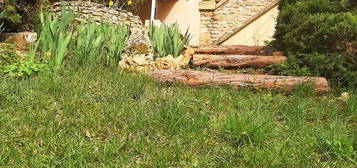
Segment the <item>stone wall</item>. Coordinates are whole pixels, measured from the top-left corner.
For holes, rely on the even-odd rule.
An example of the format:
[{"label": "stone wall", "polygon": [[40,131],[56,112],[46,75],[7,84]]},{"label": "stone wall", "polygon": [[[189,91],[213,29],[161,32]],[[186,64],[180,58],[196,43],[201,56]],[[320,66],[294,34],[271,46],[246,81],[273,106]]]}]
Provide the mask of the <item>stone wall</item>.
[{"label": "stone wall", "polygon": [[[212,44],[225,33],[230,30],[241,25],[246,21],[264,9],[276,0],[223,0],[217,4],[215,9],[207,9],[201,8],[200,11],[201,16],[200,37],[200,45],[205,45]],[[214,1],[210,1],[214,3]]]}]

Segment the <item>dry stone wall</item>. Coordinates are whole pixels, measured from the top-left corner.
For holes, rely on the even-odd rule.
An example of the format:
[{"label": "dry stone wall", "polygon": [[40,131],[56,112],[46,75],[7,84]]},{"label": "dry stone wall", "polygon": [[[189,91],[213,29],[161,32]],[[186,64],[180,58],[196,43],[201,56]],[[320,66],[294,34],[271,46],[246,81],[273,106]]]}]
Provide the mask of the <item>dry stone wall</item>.
[{"label": "dry stone wall", "polygon": [[215,9],[208,10],[204,9],[200,9],[201,18],[200,33],[200,45],[206,45],[211,44],[224,34],[231,30],[235,27],[245,24],[243,23],[276,0],[228,0],[222,4],[222,5]]}]

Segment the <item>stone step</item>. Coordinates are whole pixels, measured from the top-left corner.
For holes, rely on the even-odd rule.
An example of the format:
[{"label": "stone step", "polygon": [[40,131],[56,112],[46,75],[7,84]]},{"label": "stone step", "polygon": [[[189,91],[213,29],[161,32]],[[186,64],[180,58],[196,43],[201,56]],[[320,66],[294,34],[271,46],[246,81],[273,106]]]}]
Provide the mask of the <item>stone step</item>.
[{"label": "stone step", "polygon": [[318,92],[326,92],[330,90],[329,84],[325,78],[319,77],[299,77],[285,76],[263,75],[236,74],[230,74],[219,72],[207,72],[203,71],[183,70],[155,70],[148,75],[162,82],[169,83],[173,83],[178,82],[188,86],[198,87],[199,86],[231,86],[235,88],[245,88],[249,87],[257,89],[266,89],[264,90],[274,89],[281,90],[289,92],[293,90],[297,86],[308,82]]},{"label": "stone step", "polygon": [[282,63],[286,61],[288,59],[284,56],[274,56],[252,55],[222,55],[200,54],[194,54],[193,57],[192,61],[192,65],[198,67],[219,68],[231,69],[238,68],[246,68],[250,67],[257,68],[264,68],[269,66],[270,65]]}]

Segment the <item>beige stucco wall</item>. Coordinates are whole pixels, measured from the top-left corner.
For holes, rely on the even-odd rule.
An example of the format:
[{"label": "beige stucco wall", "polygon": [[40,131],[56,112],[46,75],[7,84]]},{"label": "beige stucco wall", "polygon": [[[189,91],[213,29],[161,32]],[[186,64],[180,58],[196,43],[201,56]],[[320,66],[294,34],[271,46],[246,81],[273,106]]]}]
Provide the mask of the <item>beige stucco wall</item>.
[{"label": "beige stucco wall", "polygon": [[266,13],[254,22],[249,25],[239,32],[224,42],[223,45],[251,45],[258,46],[265,45],[265,42],[273,40],[273,36],[275,31],[276,21],[278,14],[278,7],[275,7]]},{"label": "beige stucco wall", "polygon": [[[192,36],[191,45],[198,45],[199,41],[200,18],[200,14],[198,9],[198,5],[201,0],[170,0],[167,2],[159,2],[157,8],[157,14],[156,19],[160,20],[163,23],[169,24],[178,23],[182,32],[185,33],[188,28],[190,33]],[[150,1],[147,1],[142,8],[139,15],[143,20],[150,18]]]},{"label": "beige stucco wall", "polygon": [[163,23],[170,24],[177,22],[179,25],[182,32],[183,34],[189,27],[189,32],[190,32],[192,36],[191,45],[198,45],[199,41],[200,18],[200,14],[198,9],[198,5],[200,1],[200,0],[172,0],[168,2],[160,2],[158,6],[158,14],[157,18],[163,22]]}]

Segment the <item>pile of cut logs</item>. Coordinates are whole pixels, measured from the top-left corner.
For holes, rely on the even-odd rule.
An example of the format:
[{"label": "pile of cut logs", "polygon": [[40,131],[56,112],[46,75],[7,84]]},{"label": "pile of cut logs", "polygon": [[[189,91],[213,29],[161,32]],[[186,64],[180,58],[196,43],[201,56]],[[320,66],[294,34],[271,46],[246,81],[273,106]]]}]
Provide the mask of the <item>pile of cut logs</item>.
[{"label": "pile of cut logs", "polygon": [[[305,83],[309,83],[314,87],[317,92],[325,92],[329,90],[329,86],[326,79],[321,77],[298,77],[286,76],[264,75],[238,74],[230,74],[221,72],[213,71],[176,70],[156,70],[152,72],[151,76],[164,82],[181,82],[188,86],[214,86],[229,85],[236,88],[251,87],[258,89],[278,89],[286,91],[291,91],[298,85]],[[194,48],[195,52],[193,55],[191,62],[192,66],[199,67],[233,69],[248,68],[264,68],[270,65],[282,63],[286,61],[287,59],[282,52],[274,52],[271,54],[267,54],[263,47],[257,46],[212,46],[210,47],[202,47]]]}]

